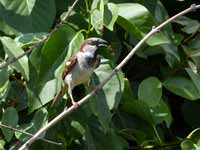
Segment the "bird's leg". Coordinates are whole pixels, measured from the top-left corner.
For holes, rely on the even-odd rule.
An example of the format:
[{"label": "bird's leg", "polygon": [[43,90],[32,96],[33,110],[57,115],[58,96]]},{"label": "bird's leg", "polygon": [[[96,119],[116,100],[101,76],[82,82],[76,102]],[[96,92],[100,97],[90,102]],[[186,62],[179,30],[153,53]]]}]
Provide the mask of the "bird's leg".
[{"label": "bird's leg", "polygon": [[69,83],[68,86],[68,93],[70,97],[72,104],[76,109],[77,107],[78,109],[79,105],[74,99],[72,94],[72,90],[71,83]]}]

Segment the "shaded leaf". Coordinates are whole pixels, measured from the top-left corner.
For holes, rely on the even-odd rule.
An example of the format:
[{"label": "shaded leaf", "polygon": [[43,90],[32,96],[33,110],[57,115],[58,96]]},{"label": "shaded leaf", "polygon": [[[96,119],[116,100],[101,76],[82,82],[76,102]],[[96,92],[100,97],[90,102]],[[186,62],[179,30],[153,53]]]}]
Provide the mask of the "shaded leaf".
[{"label": "shaded leaf", "polygon": [[138,99],[143,101],[149,105],[150,106],[154,106],[158,105],[158,104],[160,101],[162,94],[162,83],[155,77],[150,77],[146,79],[141,82],[139,86],[138,93]]},{"label": "shaded leaf", "polygon": [[[120,70],[115,76],[111,78],[108,82],[103,88],[103,92],[105,95],[105,96],[109,109],[115,109],[117,108],[121,98],[124,87],[124,83],[123,74]],[[101,65],[95,70],[95,74],[96,74],[98,78],[98,82],[100,83],[101,82],[106,78],[107,78],[109,74],[110,74],[113,69],[112,65],[110,61],[105,59],[102,59],[101,61]],[[113,88],[114,87],[116,88]]]},{"label": "shaded leaf", "polygon": [[166,88],[173,93],[178,95],[184,98],[191,100],[196,100],[200,98],[200,95],[197,89],[193,83],[192,82],[192,81],[184,77],[179,76],[175,76],[173,77],[172,77],[168,79],[163,82],[164,87]]},{"label": "shaded leaf", "polygon": [[[16,109],[12,107],[8,107],[3,114],[2,119],[2,124],[12,127],[14,127],[15,128],[18,123],[18,115]],[[12,139],[14,132],[15,131],[8,129],[4,128],[0,129],[2,130],[3,134],[8,142]]]},{"label": "shaded leaf", "polygon": [[13,11],[17,14],[19,14],[25,16],[30,15],[35,4],[36,0],[20,0],[10,1],[0,0],[0,2],[3,6],[5,8],[8,10],[12,10]]},{"label": "shaded leaf", "polygon": [[[119,15],[117,23],[121,26],[127,31],[131,33],[136,37],[139,39],[140,39],[146,35],[152,28],[153,25],[154,27],[154,22],[152,17],[149,12],[148,9],[141,5],[136,3],[127,3],[123,4],[119,4],[117,5],[119,9]],[[169,39],[163,33],[159,33],[155,35],[148,40],[147,41],[148,44],[152,46],[158,45],[166,43],[170,43]],[[135,11],[132,11],[133,10]]]},{"label": "shaded leaf", "polygon": [[113,31],[113,28],[118,16],[118,8],[116,4],[112,3],[109,3],[105,5],[104,8],[104,22],[105,28],[106,26],[109,30]]},{"label": "shaded leaf", "polygon": [[[10,59],[16,58],[17,57],[23,54],[25,52],[19,47],[18,47],[16,43],[11,38],[5,37],[0,37],[0,39],[3,45],[5,51],[8,55]],[[29,71],[28,60],[27,56],[25,56],[23,57],[14,63],[10,65],[14,66],[17,70],[17,71],[21,72],[25,79],[29,80]]]},{"label": "shaded leaf", "polygon": [[[55,3],[54,5],[54,0],[32,0],[26,1],[28,0],[23,0],[9,1],[1,0],[0,7],[0,19],[1,19],[5,21],[4,23],[8,24],[11,30],[13,29],[14,33],[16,30],[20,32],[26,33],[37,32],[43,32],[48,31],[48,30],[51,26],[53,23],[54,18],[56,14]],[[6,27],[9,27],[4,25],[3,27],[8,28]],[[0,30],[5,30],[4,28]]]},{"label": "shaded leaf", "polygon": [[47,33],[41,32],[43,33],[29,33],[21,35],[15,38],[15,41],[19,47],[21,47],[25,48],[33,44],[35,44],[43,39],[47,36]]},{"label": "shaded leaf", "polygon": [[200,75],[198,73],[194,73],[190,68],[186,68],[186,70],[188,74],[192,80],[198,91],[199,94],[200,92]]},{"label": "shaded leaf", "polygon": [[54,78],[54,72],[64,59],[67,53],[67,48],[70,41],[71,41],[75,34],[75,32],[71,27],[67,25],[64,25],[61,27],[51,35],[45,43],[42,49],[41,56],[41,60],[39,68],[39,73],[38,77],[37,84],[41,85],[45,83],[47,81],[53,78]]}]

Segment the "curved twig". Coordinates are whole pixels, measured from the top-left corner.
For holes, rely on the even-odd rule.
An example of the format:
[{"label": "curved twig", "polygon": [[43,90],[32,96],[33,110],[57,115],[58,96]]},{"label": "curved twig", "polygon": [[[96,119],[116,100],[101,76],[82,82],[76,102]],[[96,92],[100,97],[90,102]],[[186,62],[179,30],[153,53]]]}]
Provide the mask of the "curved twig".
[{"label": "curved twig", "polygon": [[[145,36],[143,38],[130,52],[120,63],[120,64],[116,66],[116,67],[104,81],[99,84],[97,88],[92,91],[78,102],[78,103],[80,106],[87,102],[90,97],[92,96],[108,82],[123,66],[131,59],[134,54],[145,42],[148,39],[155,34],[160,31],[160,29],[164,27],[167,24],[171,22],[178,17],[195,10],[200,9],[200,5],[197,5],[193,4],[188,8],[174,16],[170,18],[158,26],[157,27],[153,27],[151,31]],[[43,133],[53,126],[61,120],[66,116],[70,114],[76,110],[76,106],[75,108],[73,104],[72,106],[63,110],[63,112],[62,112],[52,120],[45,126],[42,128],[31,138],[23,145],[21,146],[19,150],[26,150],[30,145],[34,143],[37,138]]]},{"label": "curved twig", "polygon": [[[13,127],[8,126],[1,123],[0,124],[0,128],[3,128],[11,130],[17,132],[21,133],[28,136],[33,137],[33,134],[28,132],[17,129]],[[46,139],[42,137],[41,139],[40,137],[38,138],[45,142],[51,144],[61,146],[63,146],[63,143],[59,143],[49,140]]]}]

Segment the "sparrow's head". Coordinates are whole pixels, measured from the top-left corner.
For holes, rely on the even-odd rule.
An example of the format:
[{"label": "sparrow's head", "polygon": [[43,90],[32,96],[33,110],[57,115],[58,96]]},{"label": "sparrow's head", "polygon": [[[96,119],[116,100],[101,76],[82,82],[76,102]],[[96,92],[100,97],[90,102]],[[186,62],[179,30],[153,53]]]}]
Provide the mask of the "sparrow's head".
[{"label": "sparrow's head", "polygon": [[85,40],[81,46],[80,51],[85,52],[96,52],[96,51],[98,48],[107,46],[108,42],[100,38],[94,37],[90,38],[89,38]]}]

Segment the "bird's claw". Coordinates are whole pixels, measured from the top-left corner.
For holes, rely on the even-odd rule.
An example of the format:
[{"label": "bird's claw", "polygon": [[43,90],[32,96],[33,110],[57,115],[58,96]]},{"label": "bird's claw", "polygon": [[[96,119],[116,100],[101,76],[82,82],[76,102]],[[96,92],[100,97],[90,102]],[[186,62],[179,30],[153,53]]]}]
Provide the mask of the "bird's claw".
[{"label": "bird's claw", "polygon": [[72,102],[72,106],[73,105],[75,109],[78,109],[80,105],[79,104],[78,102]]}]

